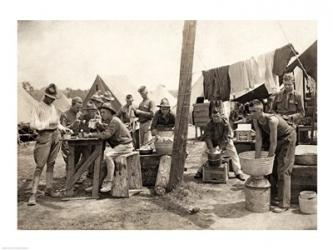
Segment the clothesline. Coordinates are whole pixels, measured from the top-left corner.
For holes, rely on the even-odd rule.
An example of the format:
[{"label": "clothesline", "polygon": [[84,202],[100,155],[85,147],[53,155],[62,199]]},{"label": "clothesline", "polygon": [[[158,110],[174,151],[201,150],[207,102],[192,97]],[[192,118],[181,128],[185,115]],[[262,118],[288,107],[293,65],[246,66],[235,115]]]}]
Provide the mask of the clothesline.
[{"label": "clothesline", "polygon": [[[300,66],[308,79],[309,76],[307,72],[299,58],[297,53],[294,49],[293,46],[290,46],[291,49],[296,57],[296,60],[299,62]],[[289,44],[290,44],[289,40],[287,36],[282,27],[281,23],[278,20],[277,22],[282,33],[285,39],[288,43]]]}]

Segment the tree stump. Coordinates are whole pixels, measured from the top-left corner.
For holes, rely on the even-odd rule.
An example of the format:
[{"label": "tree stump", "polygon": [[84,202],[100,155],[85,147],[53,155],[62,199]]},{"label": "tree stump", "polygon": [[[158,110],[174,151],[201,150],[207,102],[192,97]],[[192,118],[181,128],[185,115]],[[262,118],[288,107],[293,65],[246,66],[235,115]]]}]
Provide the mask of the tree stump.
[{"label": "tree stump", "polygon": [[126,157],[127,163],[128,179],[129,185],[129,189],[141,189],[142,187],[142,179],[141,170],[140,157],[139,152],[137,152],[136,151],[125,155],[122,157]]},{"label": "tree stump", "polygon": [[119,156],[114,160],[115,164],[114,179],[113,178],[111,193],[112,197],[124,198],[128,198],[129,196],[129,188],[128,179],[127,162],[126,157],[120,156]]},{"label": "tree stump", "polygon": [[166,189],[168,185],[170,176],[171,162],[172,157],[167,155],[163,155],[160,160],[157,177],[156,180],[155,187],[155,191],[157,195],[163,195],[166,193]]},{"label": "tree stump", "polygon": [[110,194],[114,197],[125,198],[129,198],[129,189],[142,189],[142,181],[141,170],[140,157],[138,152],[132,152],[127,154],[121,155],[115,158],[114,163],[115,161],[115,170],[112,189]]}]

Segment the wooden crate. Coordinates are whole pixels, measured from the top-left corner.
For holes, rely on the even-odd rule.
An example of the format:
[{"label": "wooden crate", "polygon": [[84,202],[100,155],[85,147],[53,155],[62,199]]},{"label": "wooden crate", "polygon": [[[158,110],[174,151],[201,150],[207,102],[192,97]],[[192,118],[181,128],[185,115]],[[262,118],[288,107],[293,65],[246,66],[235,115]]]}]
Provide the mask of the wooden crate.
[{"label": "wooden crate", "polygon": [[317,191],[317,166],[316,166],[294,165],[292,172],[291,179],[291,202],[297,204],[298,204],[298,196],[300,192],[306,190],[313,191]]},{"label": "wooden crate", "polygon": [[143,186],[154,186],[156,181],[161,155],[156,154],[153,154],[149,155],[140,155],[140,159],[142,176],[142,182]]},{"label": "wooden crate", "polygon": [[199,104],[194,104],[193,107],[193,122],[195,126],[204,127],[209,121],[210,120],[209,115],[209,103],[203,103]]},{"label": "wooden crate", "polygon": [[203,169],[203,182],[206,183],[227,183],[228,177],[228,164],[225,163],[220,166],[222,167],[215,168],[207,166],[204,166]]}]

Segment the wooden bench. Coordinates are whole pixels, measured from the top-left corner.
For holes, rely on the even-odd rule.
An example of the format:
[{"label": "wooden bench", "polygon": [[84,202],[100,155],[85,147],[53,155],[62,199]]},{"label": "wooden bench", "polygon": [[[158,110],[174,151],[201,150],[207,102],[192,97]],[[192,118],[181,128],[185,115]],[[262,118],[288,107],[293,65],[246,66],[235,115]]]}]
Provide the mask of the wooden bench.
[{"label": "wooden bench", "polygon": [[114,176],[111,193],[112,197],[124,198],[128,198],[130,189],[142,189],[142,181],[141,170],[140,157],[138,151],[133,152],[116,157],[114,161],[115,163],[115,169]]}]

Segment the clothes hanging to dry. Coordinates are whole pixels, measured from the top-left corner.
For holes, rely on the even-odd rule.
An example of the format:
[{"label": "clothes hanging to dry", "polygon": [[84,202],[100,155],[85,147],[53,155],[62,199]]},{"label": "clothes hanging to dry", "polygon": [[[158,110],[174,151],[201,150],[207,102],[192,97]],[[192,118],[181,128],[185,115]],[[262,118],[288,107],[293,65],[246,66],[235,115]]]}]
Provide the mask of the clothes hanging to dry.
[{"label": "clothes hanging to dry", "polygon": [[277,75],[282,76],[285,71],[286,67],[287,67],[289,62],[292,57],[298,55],[298,52],[296,51],[291,43],[288,44],[280,48],[276,49],[274,56],[273,71],[274,74]]},{"label": "clothes hanging to dry", "polygon": [[258,64],[255,58],[253,57],[251,57],[251,58],[244,61],[248,77],[249,82],[249,86],[251,89],[255,88],[255,85],[263,83],[263,79],[260,79],[259,68]]},{"label": "clothes hanging to dry", "polygon": [[250,84],[249,82],[247,69],[244,61],[242,61],[234,64],[230,65],[229,69],[229,73],[231,85],[231,93],[237,93],[239,92],[250,88]]},{"label": "clothes hanging to dry", "polygon": [[215,68],[208,71],[204,71],[202,72],[204,80],[203,83],[204,90],[204,94],[205,98],[209,100],[218,99],[224,101],[226,101],[230,99],[230,80],[228,72],[229,70],[229,66],[222,66],[224,67]]},{"label": "clothes hanging to dry", "polygon": [[257,58],[257,60],[259,71],[259,77],[262,82],[264,82],[267,89],[269,93],[275,93],[279,91],[279,85],[278,76],[274,74],[272,70],[273,68],[275,51],[272,51],[267,53],[259,55]]}]

